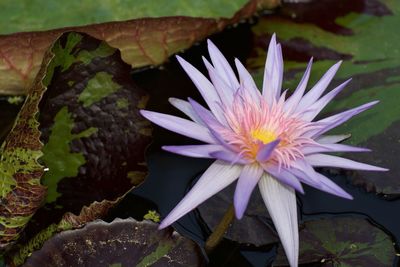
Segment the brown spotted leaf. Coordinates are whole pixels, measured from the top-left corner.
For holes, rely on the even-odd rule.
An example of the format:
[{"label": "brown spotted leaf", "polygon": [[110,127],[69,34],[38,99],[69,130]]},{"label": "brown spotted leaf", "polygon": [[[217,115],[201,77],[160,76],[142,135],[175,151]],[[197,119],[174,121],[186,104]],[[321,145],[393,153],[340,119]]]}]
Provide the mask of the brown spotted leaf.
[{"label": "brown spotted leaf", "polygon": [[271,8],[279,4],[279,0],[251,0],[230,19],[215,19],[180,17],[148,18],[98,24],[87,26],[65,28],[41,32],[19,33],[4,36],[0,36],[0,73],[0,94],[23,94],[29,89],[41,65],[45,51],[64,31],[77,31],[86,33],[98,39],[105,41],[111,46],[117,48],[121,51],[122,59],[134,68],[157,65],[163,63],[170,55],[183,50],[209,35],[220,31],[227,26],[249,17],[259,9],[266,8]]},{"label": "brown spotted leaf", "polygon": [[199,247],[192,241],[179,235],[170,227],[162,230],[158,230],[158,225],[149,221],[138,222],[133,219],[117,219],[110,223],[106,223],[102,221],[97,221],[87,224],[84,228],[70,231],[65,231],[56,235],[45,243],[42,249],[32,254],[32,255],[23,266],[28,267],[39,266],[43,267],[50,266],[118,266],[122,267],[129,266],[133,266],[142,267],[146,266],[163,267],[190,267],[205,266],[205,260]]}]

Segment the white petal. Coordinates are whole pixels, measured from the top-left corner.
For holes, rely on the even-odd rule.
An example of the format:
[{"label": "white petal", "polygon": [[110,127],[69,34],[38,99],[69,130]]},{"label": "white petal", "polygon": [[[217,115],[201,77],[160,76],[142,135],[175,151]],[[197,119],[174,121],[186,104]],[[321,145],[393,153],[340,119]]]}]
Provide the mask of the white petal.
[{"label": "white petal", "polygon": [[298,267],[299,241],[298,227],[297,214],[297,206],[295,192],[293,188],[284,185],[271,176],[265,173],[261,178],[259,182],[259,188],[264,201],[270,215],[274,223],[274,225],[278,233],[282,244],[291,267]]},{"label": "white petal", "polygon": [[387,171],[388,169],[383,168],[363,163],[358,162],[348,159],[330,155],[320,154],[313,154],[305,157],[305,159],[310,165],[318,167],[333,167],[349,169],[356,170],[381,171]]},{"label": "white petal", "polygon": [[162,222],[159,227],[161,229],[166,227],[170,225],[195,208],[203,202],[226,187],[238,178],[241,172],[242,167],[238,165],[230,165],[230,163],[226,163],[218,160],[212,164],[200,178],[194,186],[189,192],[169,214]]}]

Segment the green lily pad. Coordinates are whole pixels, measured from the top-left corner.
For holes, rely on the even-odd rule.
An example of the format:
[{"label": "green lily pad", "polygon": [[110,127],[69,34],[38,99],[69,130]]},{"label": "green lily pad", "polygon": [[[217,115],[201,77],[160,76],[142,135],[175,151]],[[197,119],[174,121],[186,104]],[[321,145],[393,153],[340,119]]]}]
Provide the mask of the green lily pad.
[{"label": "green lily pad", "polygon": [[161,267],[168,266],[172,267],[197,266],[205,266],[205,260],[201,250],[195,242],[181,236],[170,227],[162,230],[158,230],[158,224],[148,221],[139,222],[133,219],[117,219],[110,223],[106,223],[102,221],[97,221],[87,224],[84,228],[76,230],[65,231],[56,235],[45,243],[41,250],[34,252],[23,266],[27,267],[32,266],[118,266],[122,267],[127,266],[134,266],[141,267],[148,266]]},{"label": "green lily pad", "polygon": [[[273,227],[267,210],[257,187],[252,194],[250,201],[243,218],[240,220],[234,219],[231,225],[224,236],[227,239],[244,244],[259,246],[268,246],[279,242],[279,239]],[[212,197],[198,207],[199,212],[201,217],[204,221],[209,229],[212,230],[216,227],[229,207],[233,202],[233,196],[236,185],[236,183],[234,183],[229,186]]]},{"label": "green lily pad", "polygon": [[[229,25],[237,23],[251,16],[259,9],[270,8],[277,5],[279,1],[275,0],[252,0],[245,4],[243,0],[219,2],[209,1],[192,1],[192,5],[185,1],[177,1],[175,6],[183,4],[188,6],[184,8],[187,12],[194,11],[204,14],[199,10],[205,9],[214,11],[206,17],[172,17],[131,19],[127,21],[120,21],[58,29],[39,32],[25,32],[0,36],[0,94],[26,94],[38,72],[44,55],[48,48],[61,34],[67,31],[77,31],[86,33],[98,39],[105,41],[111,46],[121,51],[122,59],[134,68],[159,65],[168,60],[169,56],[190,47],[195,43],[210,35],[220,31]],[[46,15],[51,17],[57,21],[54,25],[63,25],[67,23],[63,18],[74,24],[86,23],[85,18],[93,19],[92,23],[106,18],[118,19],[119,15],[114,15],[122,10],[126,14],[130,14],[131,18],[139,16],[136,12],[146,14],[157,14],[156,9],[166,13],[157,13],[161,15],[165,15],[172,10],[179,12],[179,8],[175,9],[170,0],[171,8],[165,8],[166,2],[161,8],[156,5],[162,1],[154,2],[147,2],[139,1],[122,4],[113,4],[111,0],[101,4],[94,1],[84,1],[73,1],[66,3],[60,3],[63,8],[57,8],[57,3],[50,4],[51,12],[46,12],[42,2],[30,10],[41,9],[34,13],[40,24],[47,24],[51,21],[44,22],[41,18],[46,19]],[[29,12],[29,5],[34,5],[37,1],[18,4],[13,3],[11,8],[6,3],[2,3],[2,11],[7,14],[21,14],[22,18],[18,20],[35,28],[39,28],[44,25],[35,25],[24,12]],[[100,15],[101,19],[84,8],[107,10],[107,14]],[[67,13],[63,12],[70,9],[65,5],[80,6]],[[23,12],[16,12],[7,11],[7,7],[17,10],[22,8]],[[14,25],[7,17],[3,16],[9,25]],[[77,10],[82,11],[86,16],[81,16]],[[58,10],[62,11],[63,15],[57,15]],[[108,9],[107,5],[111,5],[115,8]],[[147,11],[138,9],[146,7]],[[113,9],[121,10],[115,13]],[[126,9],[128,5],[133,7]],[[36,16],[39,12],[42,16]]]},{"label": "green lily pad", "polygon": [[[300,243],[299,264],[319,264],[315,266],[357,267],[374,266],[393,266],[393,264],[396,254],[392,239],[383,231],[365,219],[353,217],[335,217],[309,221],[300,226]],[[288,266],[284,252],[281,248],[273,266]]]},{"label": "green lily pad", "polygon": [[[74,33],[66,33],[60,37],[49,52],[34,86],[27,98],[13,128],[2,145],[0,169],[5,180],[2,186],[2,195],[1,218],[4,228],[0,233],[1,244],[5,247],[18,238],[20,233],[32,216],[44,201],[46,205],[36,213],[26,232],[27,239],[53,223],[58,223],[66,212],[79,214],[84,206],[90,206],[93,202],[108,200],[114,203],[134,187],[141,183],[147,174],[144,152],[151,139],[150,123],[140,116],[139,109],[145,107],[148,96],[132,82],[130,75],[130,66],[123,62],[118,51],[101,41],[84,34]],[[128,103],[123,108],[116,103],[122,98]]]},{"label": "green lily pad", "polygon": [[312,77],[309,88],[335,62],[343,58],[344,61],[331,87],[346,79],[353,77],[352,83],[323,111],[322,117],[334,113],[374,100],[381,100],[378,105],[356,117],[339,127],[331,131],[332,134],[341,133],[351,133],[351,138],[347,140],[349,144],[372,148],[374,152],[368,153],[347,154],[350,158],[391,169],[387,173],[359,172],[353,175],[349,175],[349,179],[355,184],[360,185],[376,193],[396,196],[400,194],[400,180],[397,176],[400,172],[400,167],[392,155],[400,154],[400,146],[396,145],[400,137],[399,132],[395,129],[400,119],[400,107],[397,100],[400,95],[400,56],[398,28],[400,24],[400,2],[391,0],[373,1],[356,0],[350,5],[343,1],[325,1],[318,4],[319,1],[306,4],[290,5],[282,10],[280,15],[263,19],[252,29],[255,34],[256,42],[263,45],[262,50],[259,45],[253,53],[254,57],[248,60],[248,64],[255,68],[261,67],[261,58],[265,58],[265,45],[274,31],[282,43],[285,60],[286,77],[284,87],[293,90],[301,77],[309,57],[315,56],[315,63],[312,70]]}]

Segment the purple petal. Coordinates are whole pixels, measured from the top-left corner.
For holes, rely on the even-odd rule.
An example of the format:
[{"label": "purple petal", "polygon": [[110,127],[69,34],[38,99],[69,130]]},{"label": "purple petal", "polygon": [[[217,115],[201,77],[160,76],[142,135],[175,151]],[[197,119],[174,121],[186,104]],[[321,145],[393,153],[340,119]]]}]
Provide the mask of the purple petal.
[{"label": "purple petal", "polygon": [[326,126],[319,130],[317,130],[312,133],[311,132],[311,137],[315,138],[328,131],[332,129],[345,122],[354,116],[370,108],[376,104],[380,102],[378,101],[373,101],[368,103],[367,103],[360,106],[340,113],[326,118],[316,122],[321,124],[326,125]]},{"label": "purple petal", "polygon": [[321,136],[315,139],[318,143],[325,144],[331,144],[338,143],[347,139],[351,137],[351,134],[344,134],[342,135],[329,135]]},{"label": "purple petal", "polygon": [[316,144],[312,145],[309,145],[305,146],[301,149],[304,155],[319,153],[330,152],[370,152],[370,149],[342,144]]},{"label": "purple petal", "polygon": [[191,121],[170,115],[144,110],[140,110],[141,115],[152,122],[162,127],[185,136],[199,140],[204,142],[214,144],[215,140],[207,128],[201,125],[195,123]]},{"label": "purple petal", "polygon": [[277,46],[275,33],[271,39],[268,50],[264,73],[262,94],[268,103],[272,104],[274,100],[277,101],[277,97],[280,93],[281,86],[283,74],[283,64],[281,55],[281,51],[280,46]]},{"label": "purple petal", "polygon": [[241,219],[248,204],[251,194],[258,182],[264,170],[257,164],[252,164],[244,166],[240,175],[236,188],[234,196],[234,203],[236,218]]},{"label": "purple petal", "polygon": [[199,91],[203,98],[206,102],[210,109],[216,116],[222,115],[217,113],[219,112],[215,110],[215,106],[220,100],[220,99],[214,87],[210,81],[199,71],[189,63],[182,58],[178,56],[177,57],[178,61],[191,79]]},{"label": "purple petal", "polygon": [[235,165],[232,166],[227,163],[222,162],[218,160],[214,162],[200,178],[194,186],[189,192],[169,214],[160,224],[159,229],[162,229],[170,225],[189,212],[195,208],[200,204],[210,197],[226,187],[230,184],[237,179],[241,172],[242,168],[241,166]]},{"label": "purple petal", "polygon": [[235,64],[238,71],[239,76],[241,85],[248,91],[252,98],[257,103],[258,103],[261,96],[260,92],[257,87],[251,75],[250,74],[240,61],[236,58],[235,59]]},{"label": "purple petal", "polygon": [[310,75],[312,65],[313,61],[313,58],[311,58],[308,64],[305,72],[301,80],[293,94],[289,97],[285,103],[285,111],[289,113],[290,114],[296,110],[299,103],[305,91]]},{"label": "purple petal", "polygon": [[353,199],[352,196],[345,191],[329,179],[321,174],[317,173],[309,164],[305,163],[302,169],[293,169],[287,170],[296,176],[302,182],[318,189],[325,192],[344,198],[349,199]]},{"label": "purple petal", "polygon": [[211,158],[213,157],[209,154],[211,153],[222,150],[224,148],[220,145],[185,145],[181,146],[163,146],[162,149],[169,152],[177,154],[191,157],[202,158]]},{"label": "purple petal", "polygon": [[302,186],[299,180],[291,173],[285,169],[283,168],[279,168],[275,166],[263,166],[265,171],[284,184],[285,184],[293,188],[299,192],[303,194],[304,194],[304,191]]},{"label": "purple petal", "polygon": [[335,156],[322,154],[313,154],[305,157],[306,161],[313,166],[322,167],[335,167],[349,169],[357,170],[380,171],[387,171],[388,169],[375,166],[358,162],[351,160]]},{"label": "purple petal", "polygon": [[220,98],[222,103],[226,106],[230,107],[232,103],[233,99],[233,91],[225,81],[214,68],[203,56],[203,61],[208,71],[211,80]]},{"label": "purple petal", "polygon": [[299,243],[296,196],[293,188],[284,185],[269,175],[264,173],[259,182],[259,188],[265,204],[271,217],[279,236],[290,265],[292,267],[297,267],[298,265]]},{"label": "purple petal", "polygon": [[269,143],[265,144],[262,145],[257,154],[256,158],[258,162],[264,162],[268,160],[276,146],[279,144],[280,140],[281,139],[277,139]]},{"label": "purple petal", "polygon": [[345,87],[351,80],[352,79],[349,79],[332,90],[317,101],[309,107],[305,109],[307,110],[302,114],[302,119],[306,120],[307,121],[312,121],[320,112],[337,94],[342,91]]},{"label": "purple petal", "polygon": [[240,154],[234,153],[230,151],[225,149],[225,150],[218,151],[210,153],[210,155],[214,158],[227,162],[228,162],[231,164],[249,164],[250,162],[242,157]]},{"label": "purple petal", "polygon": [[224,79],[226,83],[230,85],[232,92],[235,92],[236,90],[239,86],[236,76],[231,67],[226,59],[216,46],[210,41],[212,40],[207,40],[208,45],[208,49],[212,63],[214,67],[220,76]]},{"label": "purple petal", "polygon": [[331,81],[334,77],[342,62],[343,61],[339,61],[339,62],[332,66],[323,76],[317,83],[314,87],[310,89],[310,90],[301,100],[298,106],[296,111],[298,112],[302,112],[303,111],[315,102],[323,93]]},{"label": "purple petal", "polygon": [[186,101],[180,99],[174,98],[168,98],[169,102],[176,108],[182,112],[195,122],[199,124],[200,124],[204,125],[203,121],[200,118],[194,111],[190,103]]},{"label": "purple petal", "polygon": [[217,131],[224,130],[225,126],[218,121],[216,119],[211,112],[203,107],[198,103],[194,100],[190,98],[188,98],[189,102],[196,113],[206,125],[209,128]]}]

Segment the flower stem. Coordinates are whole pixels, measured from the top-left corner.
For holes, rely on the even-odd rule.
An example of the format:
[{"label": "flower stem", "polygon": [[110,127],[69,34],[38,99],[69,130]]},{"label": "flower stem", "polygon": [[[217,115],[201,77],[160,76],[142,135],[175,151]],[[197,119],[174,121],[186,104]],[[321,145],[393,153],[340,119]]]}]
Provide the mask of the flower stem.
[{"label": "flower stem", "polygon": [[234,211],[234,207],[232,203],[225,213],[223,217],[215,229],[212,233],[208,238],[205,244],[205,249],[207,253],[210,253],[219,243],[230,226],[232,221],[233,221],[235,215]]}]

